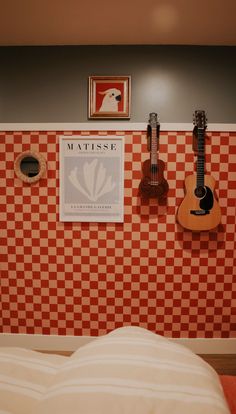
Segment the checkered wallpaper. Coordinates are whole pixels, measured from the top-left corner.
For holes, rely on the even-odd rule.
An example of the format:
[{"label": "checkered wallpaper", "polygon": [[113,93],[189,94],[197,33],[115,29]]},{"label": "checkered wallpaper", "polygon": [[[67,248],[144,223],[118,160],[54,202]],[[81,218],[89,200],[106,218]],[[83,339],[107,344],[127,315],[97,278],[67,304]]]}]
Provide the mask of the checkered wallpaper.
[{"label": "checkered wallpaper", "polygon": [[[125,223],[59,223],[59,137],[63,132],[1,133],[0,135],[0,195],[1,199],[0,224],[1,285],[0,322],[0,332],[71,335],[100,335],[123,325],[140,325],[154,332],[171,337],[236,337],[236,133],[207,133],[210,140],[206,140],[206,168],[217,181],[216,191],[221,208],[222,220],[218,228],[210,232],[194,233],[183,229],[176,222],[176,210],[184,195],[184,177],[192,173],[195,160],[192,149],[192,136],[191,132],[161,133],[160,142],[160,157],[166,164],[165,174],[170,187],[166,205],[160,205],[154,200],[142,202],[138,194],[142,163],[148,156],[145,132],[125,133]],[[13,164],[17,154],[30,149],[38,151],[47,159],[47,173],[40,182],[30,185],[21,182],[14,173]]]}]

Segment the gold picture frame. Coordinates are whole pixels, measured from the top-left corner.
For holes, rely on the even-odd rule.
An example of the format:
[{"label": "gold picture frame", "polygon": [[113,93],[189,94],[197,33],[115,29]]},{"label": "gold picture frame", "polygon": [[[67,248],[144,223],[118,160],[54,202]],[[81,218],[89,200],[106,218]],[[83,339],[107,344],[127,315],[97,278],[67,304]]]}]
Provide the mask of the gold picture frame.
[{"label": "gold picture frame", "polygon": [[131,76],[89,76],[89,82],[88,113],[89,119],[130,119],[131,90]]}]

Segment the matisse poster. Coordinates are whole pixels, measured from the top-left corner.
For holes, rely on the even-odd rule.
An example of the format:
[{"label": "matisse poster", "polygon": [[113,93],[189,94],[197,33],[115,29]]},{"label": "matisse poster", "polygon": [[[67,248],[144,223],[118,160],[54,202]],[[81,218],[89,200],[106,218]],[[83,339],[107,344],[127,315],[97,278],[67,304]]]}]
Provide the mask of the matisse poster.
[{"label": "matisse poster", "polygon": [[124,161],[124,137],[100,136],[62,136],[60,139],[60,221],[95,222],[123,222]]}]

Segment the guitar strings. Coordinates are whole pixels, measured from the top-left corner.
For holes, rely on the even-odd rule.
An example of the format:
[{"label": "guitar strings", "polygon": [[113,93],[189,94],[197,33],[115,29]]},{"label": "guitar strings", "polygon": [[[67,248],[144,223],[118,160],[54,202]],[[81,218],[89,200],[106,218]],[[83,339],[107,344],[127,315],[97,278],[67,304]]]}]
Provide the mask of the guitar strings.
[{"label": "guitar strings", "polygon": [[[153,127],[152,132],[151,153],[151,185],[157,185],[159,177],[157,176],[159,175],[157,163],[157,127],[155,127],[155,132]],[[154,162],[154,150],[155,152],[155,165]],[[155,145],[154,142],[154,137],[155,139]]]}]

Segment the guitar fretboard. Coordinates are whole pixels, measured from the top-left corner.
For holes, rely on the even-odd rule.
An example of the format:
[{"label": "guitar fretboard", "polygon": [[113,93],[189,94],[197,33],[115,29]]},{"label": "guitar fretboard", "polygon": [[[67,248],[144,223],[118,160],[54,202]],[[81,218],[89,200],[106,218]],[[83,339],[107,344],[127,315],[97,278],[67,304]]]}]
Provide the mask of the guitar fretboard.
[{"label": "guitar fretboard", "polygon": [[203,187],[204,185],[205,164],[205,132],[204,128],[198,128],[197,134],[198,142],[198,146],[197,165],[197,187]]},{"label": "guitar fretboard", "polygon": [[157,149],[158,149],[158,145],[157,138],[158,140],[157,131],[157,127],[155,127],[151,129],[151,153],[150,157],[151,165],[157,165],[158,158],[158,154]]}]

